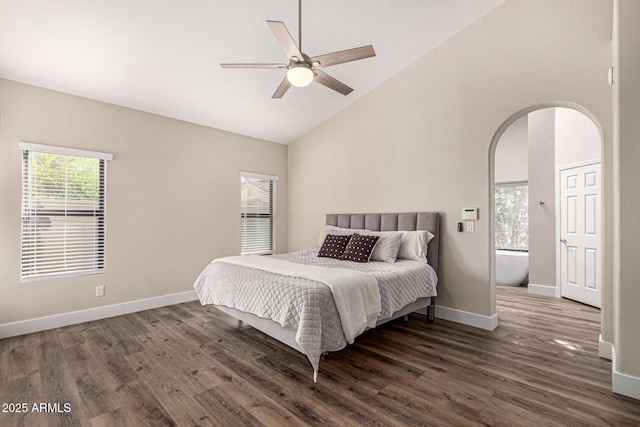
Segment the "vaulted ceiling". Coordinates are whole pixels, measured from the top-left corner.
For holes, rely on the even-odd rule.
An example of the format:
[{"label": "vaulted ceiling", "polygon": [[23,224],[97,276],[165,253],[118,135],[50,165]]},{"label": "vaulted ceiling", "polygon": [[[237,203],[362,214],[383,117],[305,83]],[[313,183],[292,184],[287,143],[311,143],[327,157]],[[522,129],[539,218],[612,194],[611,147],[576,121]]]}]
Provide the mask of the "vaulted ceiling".
[{"label": "vaulted ceiling", "polygon": [[360,98],[499,5],[503,0],[305,0],[302,9],[302,51],[311,56],[372,44],[378,56],[325,69],[327,73],[350,86],[355,90],[346,97],[315,83],[305,88],[291,88],[282,99],[274,100],[271,96],[283,77],[286,70],[230,70],[220,68],[220,62],[287,62],[286,57],[266,24],[266,20],[283,21],[297,42],[297,0],[101,0],[0,0],[0,77],[280,143],[292,142]]}]

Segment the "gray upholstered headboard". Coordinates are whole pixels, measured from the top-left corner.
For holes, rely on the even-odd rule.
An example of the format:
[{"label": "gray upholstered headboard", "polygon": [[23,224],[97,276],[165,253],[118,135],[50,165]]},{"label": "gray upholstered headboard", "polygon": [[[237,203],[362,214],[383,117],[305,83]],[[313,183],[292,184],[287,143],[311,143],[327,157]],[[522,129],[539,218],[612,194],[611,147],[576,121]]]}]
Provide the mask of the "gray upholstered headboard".
[{"label": "gray upholstered headboard", "polygon": [[439,241],[439,212],[418,212],[416,213],[389,213],[367,214],[326,214],[326,225],[331,225],[344,228],[365,229],[374,231],[427,230],[431,232],[435,237],[429,242],[427,254],[427,260],[437,273],[438,269]]}]

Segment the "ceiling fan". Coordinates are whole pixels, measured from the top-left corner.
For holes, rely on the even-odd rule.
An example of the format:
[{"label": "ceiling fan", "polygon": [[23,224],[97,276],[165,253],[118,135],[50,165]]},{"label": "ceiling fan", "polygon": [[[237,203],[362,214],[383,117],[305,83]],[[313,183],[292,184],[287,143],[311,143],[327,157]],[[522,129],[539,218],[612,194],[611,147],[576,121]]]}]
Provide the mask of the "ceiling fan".
[{"label": "ceiling fan", "polygon": [[353,89],[322,71],[322,68],[367,58],[375,56],[375,51],[371,45],[310,57],[302,52],[302,39],[301,18],[302,0],[299,0],[298,9],[298,46],[294,41],[283,22],[277,21],[266,21],[269,27],[288,58],[288,63],[222,63],[221,68],[260,69],[286,69],[287,73],[271,98],[281,98],[291,86],[302,87],[308,86],[313,81],[347,96]]}]

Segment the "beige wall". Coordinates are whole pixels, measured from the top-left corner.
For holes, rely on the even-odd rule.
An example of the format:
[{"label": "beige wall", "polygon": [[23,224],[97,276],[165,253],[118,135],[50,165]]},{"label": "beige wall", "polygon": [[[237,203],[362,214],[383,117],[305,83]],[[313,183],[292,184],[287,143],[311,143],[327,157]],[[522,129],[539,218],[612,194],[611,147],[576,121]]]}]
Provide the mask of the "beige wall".
[{"label": "beige wall", "polygon": [[529,113],[528,117],[529,169],[529,284],[556,287],[556,235],[555,231],[556,217],[555,154],[555,108],[547,108]]},{"label": "beige wall", "polygon": [[528,115],[524,115],[509,127],[500,138],[495,150],[495,156],[494,179],[495,183],[523,182],[528,181],[528,153],[529,149],[528,138]]},{"label": "beige wall", "polygon": [[[619,261],[616,287],[615,348],[615,366],[620,373],[640,378],[640,298],[640,264],[637,259],[640,252],[640,227],[638,223],[640,208],[640,193],[638,189],[638,168],[640,164],[640,81],[638,77],[640,73],[640,31],[640,3],[636,0],[617,0],[619,11],[617,26],[615,58],[617,74],[617,81],[615,85],[615,99],[614,116],[617,112],[620,118],[616,120],[616,143],[619,148],[619,227],[620,233],[619,248]],[[640,391],[637,387],[637,379],[634,397],[640,398]]]},{"label": "beige wall", "polygon": [[[490,184],[491,180],[489,163],[492,140],[506,120],[531,107],[558,100],[576,104],[591,112],[603,130],[606,149],[611,150],[611,95],[606,80],[606,71],[611,61],[611,38],[612,2],[599,0],[513,0],[506,3],[296,142],[289,146],[289,248],[293,250],[313,246],[325,212],[368,212],[434,210],[442,212],[442,247],[438,304],[483,315],[494,315],[495,305],[490,267],[491,263]],[[456,228],[462,207],[480,207],[480,216],[475,233],[457,233]]]},{"label": "beige wall", "polygon": [[556,124],[555,137],[556,142],[555,151],[555,162],[556,166],[562,166],[600,159],[601,155],[601,136],[595,124],[586,116],[580,112],[569,108],[555,108],[555,120]]},{"label": "beige wall", "polygon": [[[277,251],[285,251],[287,239],[287,147],[192,124],[0,79],[0,295],[0,324],[99,306],[193,290],[192,285],[202,268],[215,257],[240,253],[240,171],[279,175],[277,198]],[[106,274],[20,282],[21,154],[18,145],[20,140],[112,153],[115,159],[107,164]],[[106,296],[95,298],[95,285],[105,284]]]}]

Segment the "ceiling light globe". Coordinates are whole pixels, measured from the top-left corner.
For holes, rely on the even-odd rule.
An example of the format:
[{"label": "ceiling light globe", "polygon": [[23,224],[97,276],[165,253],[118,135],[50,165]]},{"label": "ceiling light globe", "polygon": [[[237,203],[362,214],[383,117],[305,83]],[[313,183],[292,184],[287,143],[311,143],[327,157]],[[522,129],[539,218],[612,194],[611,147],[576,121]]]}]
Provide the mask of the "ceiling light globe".
[{"label": "ceiling light globe", "polygon": [[287,78],[292,85],[298,87],[305,87],[309,85],[313,80],[314,76],[313,72],[308,65],[304,64],[297,64],[290,66],[287,72]]}]

